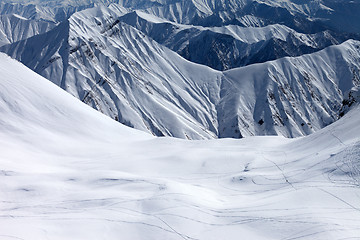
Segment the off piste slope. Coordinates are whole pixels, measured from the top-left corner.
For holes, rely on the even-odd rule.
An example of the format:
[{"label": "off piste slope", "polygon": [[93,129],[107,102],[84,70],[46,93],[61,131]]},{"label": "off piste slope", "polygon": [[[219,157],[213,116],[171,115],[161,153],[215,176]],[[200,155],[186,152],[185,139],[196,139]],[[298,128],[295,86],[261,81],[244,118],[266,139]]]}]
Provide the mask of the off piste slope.
[{"label": "off piste slope", "polygon": [[94,108],[126,125],[149,132],[159,136],[171,136],[194,139],[221,137],[233,137],[237,138],[252,135],[282,135],[288,137],[294,137],[309,134],[337,120],[342,107],[342,102],[352,88],[359,85],[360,53],[358,41],[348,41],[338,46],[329,47],[320,52],[293,58],[286,58],[224,72],[215,71],[207,67],[189,62],[174,52],[156,42],[138,30],[122,22],[116,16],[126,15],[127,11],[114,5],[110,8],[100,7],[76,13],[68,20],[46,34],[36,36],[10,45],[4,46],[0,49]]},{"label": "off piste slope", "polygon": [[309,136],[296,139],[287,139],[280,137],[254,137],[237,140],[226,139],[218,140],[192,141],[170,138],[155,138],[148,134],[125,127],[85,105],[56,86],[7,56],[0,54],[0,182],[0,216],[0,239],[51,239],[120,239],[172,239],[237,239],[241,236],[247,239],[298,239],[309,240],[358,238],[360,231],[359,195],[360,171],[360,124],[360,109],[354,105],[352,110],[337,122]]},{"label": "off piste slope", "polygon": [[29,20],[13,13],[12,15],[0,15],[0,46],[18,41],[24,39],[40,34],[47,32],[55,26],[55,24],[46,21],[36,20]]}]

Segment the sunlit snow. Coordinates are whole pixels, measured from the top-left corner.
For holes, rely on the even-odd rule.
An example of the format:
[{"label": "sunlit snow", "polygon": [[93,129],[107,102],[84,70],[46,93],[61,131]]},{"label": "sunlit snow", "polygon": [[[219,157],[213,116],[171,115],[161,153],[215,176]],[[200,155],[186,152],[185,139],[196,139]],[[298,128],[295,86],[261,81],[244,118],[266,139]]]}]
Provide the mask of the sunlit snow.
[{"label": "sunlit snow", "polygon": [[258,239],[357,239],[360,235],[360,125],[360,109],[356,107],[337,122],[307,137],[292,139],[280,137],[251,137],[240,140],[225,139],[221,140],[191,141],[169,138],[156,138],[145,133],[125,127],[87,106],[19,63],[1,53],[0,63],[0,239],[78,239],[123,239],[127,240],[148,239]]}]

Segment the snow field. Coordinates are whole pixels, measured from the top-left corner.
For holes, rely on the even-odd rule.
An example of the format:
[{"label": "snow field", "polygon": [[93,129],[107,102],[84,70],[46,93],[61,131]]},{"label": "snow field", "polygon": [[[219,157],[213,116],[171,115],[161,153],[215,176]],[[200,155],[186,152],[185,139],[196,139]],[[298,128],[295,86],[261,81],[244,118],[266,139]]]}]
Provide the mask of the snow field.
[{"label": "snow field", "polygon": [[0,239],[211,239],[357,239],[360,233],[359,148],[360,144],[359,107],[355,108],[337,122],[307,137],[288,139],[281,137],[251,137],[240,140],[231,139],[192,141],[170,138],[158,138],[124,126],[90,108],[51,83],[5,55],[0,55],[0,183]]}]

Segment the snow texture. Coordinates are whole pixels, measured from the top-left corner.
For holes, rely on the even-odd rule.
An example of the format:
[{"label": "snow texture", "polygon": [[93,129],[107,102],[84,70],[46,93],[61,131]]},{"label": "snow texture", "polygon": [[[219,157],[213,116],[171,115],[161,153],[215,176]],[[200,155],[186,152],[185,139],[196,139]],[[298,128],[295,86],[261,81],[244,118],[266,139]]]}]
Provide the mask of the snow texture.
[{"label": "snow texture", "polygon": [[189,141],[172,138],[156,138],[143,132],[126,127],[87,106],[61,89],[4,54],[0,54],[0,179],[0,237],[5,240],[20,239],[88,239],[168,239],[277,239],[330,239],[357,239],[360,234],[360,162],[360,108],[356,105],[339,121],[309,136],[295,139],[288,139],[281,137],[251,137],[239,140],[229,139],[197,141]]}]

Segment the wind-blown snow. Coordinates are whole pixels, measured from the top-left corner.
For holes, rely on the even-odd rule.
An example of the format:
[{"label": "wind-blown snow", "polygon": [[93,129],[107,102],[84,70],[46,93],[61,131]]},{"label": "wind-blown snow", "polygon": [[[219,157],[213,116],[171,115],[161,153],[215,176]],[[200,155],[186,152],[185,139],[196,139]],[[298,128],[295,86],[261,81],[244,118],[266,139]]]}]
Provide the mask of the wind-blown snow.
[{"label": "wind-blown snow", "polygon": [[5,55],[0,54],[0,184],[0,237],[5,240],[16,239],[147,239],[247,239],[356,239],[360,233],[360,163],[360,127],[359,123],[360,109],[356,107],[337,122],[309,136],[296,139],[286,139],[282,137],[253,137],[240,140],[225,139],[221,140],[191,141],[169,138],[155,138],[145,133],[125,127],[85,105],[45,79]]}]

